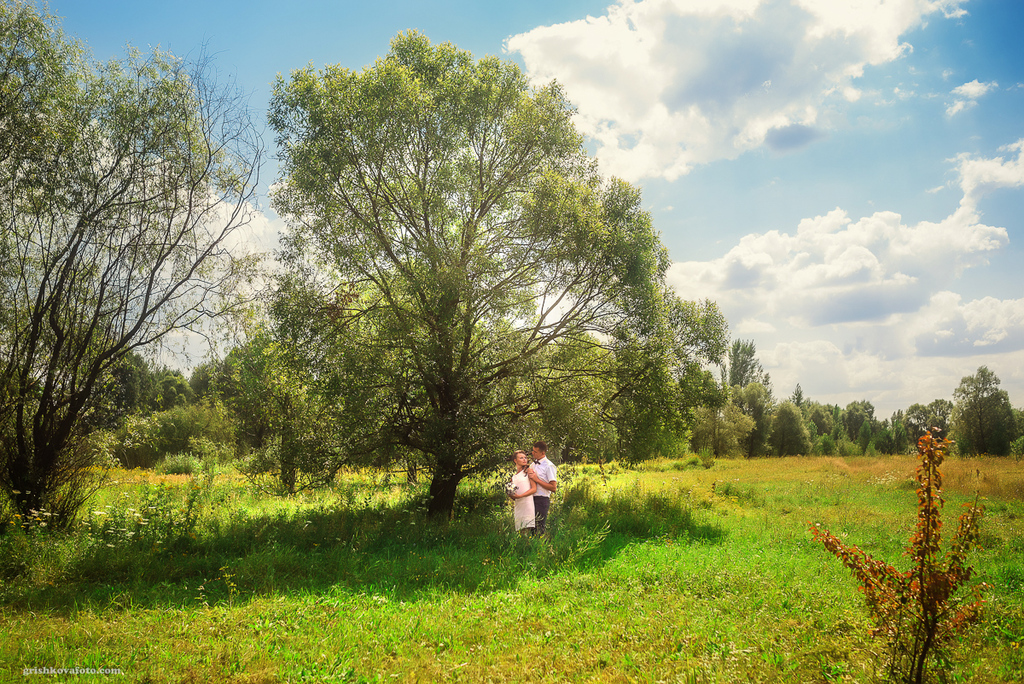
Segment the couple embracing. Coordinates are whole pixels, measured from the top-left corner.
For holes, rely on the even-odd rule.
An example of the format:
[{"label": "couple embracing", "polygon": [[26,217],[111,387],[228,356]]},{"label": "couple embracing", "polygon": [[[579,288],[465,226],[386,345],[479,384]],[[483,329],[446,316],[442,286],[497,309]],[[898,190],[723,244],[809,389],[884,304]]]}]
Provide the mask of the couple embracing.
[{"label": "couple embracing", "polygon": [[514,502],[514,518],[516,531],[529,530],[530,535],[545,534],[551,494],[557,490],[557,474],[555,465],[546,457],[547,444],[543,441],[537,441],[532,448],[534,463],[530,465],[530,457],[523,451],[516,451],[513,457],[516,469],[509,486],[509,496]]}]

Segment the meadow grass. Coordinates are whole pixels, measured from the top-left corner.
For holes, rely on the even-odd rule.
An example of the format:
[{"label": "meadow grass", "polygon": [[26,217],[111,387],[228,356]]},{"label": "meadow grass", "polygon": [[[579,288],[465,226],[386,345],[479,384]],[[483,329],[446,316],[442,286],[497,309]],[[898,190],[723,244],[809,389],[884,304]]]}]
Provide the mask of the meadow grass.
[{"label": "meadow grass", "polygon": [[[614,464],[565,467],[548,539],[523,539],[512,530],[510,513],[496,482],[476,481],[463,485],[453,521],[434,522],[424,515],[424,491],[368,472],[348,472],[331,488],[287,498],[262,495],[230,471],[210,477],[120,471],[89,505],[70,534],[52,534],[37,520],[10,519],[0,541],[0,622],[7,638],[0,640],[0,680],[23,681],[23,668],[118,668],[130,682],[434,681],[777,682],[880,681],[879,644],[867,635],[872,625],[849,573],[809,536],[809,520],[899,567],[916,516],[912,457],[719,460],[710,468],[691,458],[651,462],[634,471]],[[971,557],[988,601],[983,622],[958,641],[941,672],[951,682],[1014,682],[1024,680],[1024,467],[1008,459],[946,461],[947,536],[962,504],[979,491],[988,510],[981,524],[983,549]]]}]

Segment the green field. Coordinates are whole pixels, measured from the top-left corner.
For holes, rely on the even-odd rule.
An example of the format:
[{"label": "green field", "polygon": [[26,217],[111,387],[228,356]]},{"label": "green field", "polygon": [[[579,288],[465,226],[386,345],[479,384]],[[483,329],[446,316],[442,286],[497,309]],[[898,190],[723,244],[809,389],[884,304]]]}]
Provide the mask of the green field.
[{"label": "green field", "polygon": [[[46,681],[206,682],[464,681],[469,682],[871,682],[880,680],[880,643],[868,636],[872,624],[849,571],[810,538],[807,522],[816,522],[874,555],[906,567],[903,551],[916,519],[913,457],[719,460],[708,470],[696,459],[652,462],[635,471],[614,465],[563,467],[550,539],[519,539],[496,482],[465,482],[452,522],[429,521],[421,510],[425,488],[400,485],[368,472],[346,473],[332,489],[286,498],[260,494],[232,471],[209,478],[120,471],[84,510],[81,523],[70,536],[49,533],[44,516],[33,520],[9,519],[0,541],[0,679],[32,682],[24,668],[111,668],[122,675],[49,676]],[[979,490],[987,510],[981,526],[983,548],[971,557],[987,601],[984,618],[949,651],[941,673],[949,682],[1020,682],[1024,675],[1024,465],[1008,458],[946,462],[946,531],[951,534],[960,506]]]}]

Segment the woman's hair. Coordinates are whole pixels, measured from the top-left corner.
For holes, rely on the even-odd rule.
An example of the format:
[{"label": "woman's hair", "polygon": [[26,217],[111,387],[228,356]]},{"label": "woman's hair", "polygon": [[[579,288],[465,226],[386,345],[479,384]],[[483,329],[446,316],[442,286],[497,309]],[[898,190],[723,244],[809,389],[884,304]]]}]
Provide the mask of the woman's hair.
[{"label": "woman's hair", "polygon": [[527,455],[525,451],[523,450],[515,450],[510,460],[510,461],[515,462],[516,456],[521,453],[524,455]]}]

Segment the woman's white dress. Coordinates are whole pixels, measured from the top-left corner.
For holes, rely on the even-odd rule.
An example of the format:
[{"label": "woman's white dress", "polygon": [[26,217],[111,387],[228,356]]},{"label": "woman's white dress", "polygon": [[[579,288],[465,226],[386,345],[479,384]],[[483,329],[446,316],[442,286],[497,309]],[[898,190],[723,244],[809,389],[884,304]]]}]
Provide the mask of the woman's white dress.
[{"label": "woman's white dress", "polygon": [[[515,529],[520,530],[527,528],[535,528],[536,520],[534,505],[532,496],[525,497],[514,499],[514,513]],[[514,493],[520,494],[530,489],[530,482],[528,476],[525,471],[521,471],[512,476],[511,482],[512,486],[517,488]]]}]

